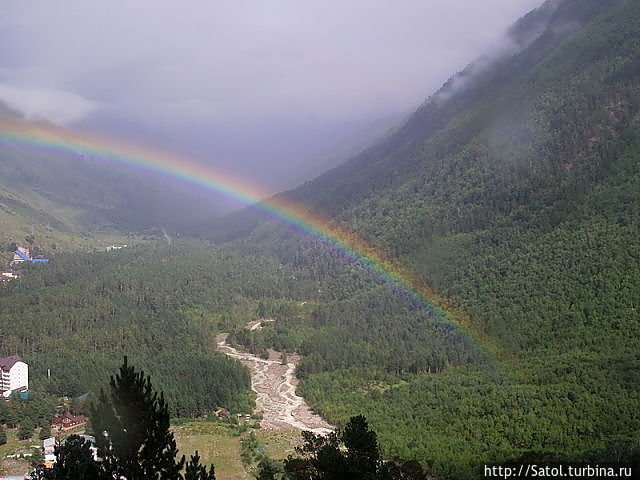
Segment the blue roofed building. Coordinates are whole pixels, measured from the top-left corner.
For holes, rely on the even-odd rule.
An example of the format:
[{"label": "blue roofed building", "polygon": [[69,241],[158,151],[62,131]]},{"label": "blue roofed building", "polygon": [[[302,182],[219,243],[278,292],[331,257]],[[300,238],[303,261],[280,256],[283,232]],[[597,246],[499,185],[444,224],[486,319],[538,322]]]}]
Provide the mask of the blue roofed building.
[{"label": "blue roofed building", "polygon": [[20,263],[26,262],[37,263],[46,263],[50,260],[42,258],[33,258],[31,252],[29,248],[22,247],[18,247],[14,253],[13,259],[11,263],[13,265]]}]

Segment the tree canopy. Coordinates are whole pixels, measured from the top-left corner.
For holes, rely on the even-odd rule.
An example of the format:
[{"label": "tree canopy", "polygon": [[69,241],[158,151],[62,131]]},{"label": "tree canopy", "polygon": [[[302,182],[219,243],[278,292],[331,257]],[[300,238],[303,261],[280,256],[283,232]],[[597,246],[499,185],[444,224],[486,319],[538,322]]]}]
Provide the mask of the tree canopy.
[{"label": "tree canopy", "polygon": [[96,456],[91,452],[90,443],[77,436],[72,436],[62,445],[56,448],[56,462],[51,470],[40,468],[36,478],[44,480],[61,479],[88,479],[167,480],[215,480],[214,466],[207,468],[200,464],[198,452],[187,461],[184,456],[178,458],[178,450],[170,425],[169,409],[162,393],[155,392],[149,376],[135,370],[125,357],[118,373],[111,377],[108,391],[102,390],[97,404],[91,407],[90,421],[95,434]]},{"label": "tree canopy", "polygon": [[284,463],[285,478],[292,480],[396,480],[403,479],[422,480],[427,478],[421,466],[415,462],[397,463],[393,461],[383,461],[375,432],[369,428],[366,418],[362,414],[351,418],[344,428],[325,436],[313,434],[312,432],[303,432],[304,444],[296,448],[297,456],[290,455]]}]

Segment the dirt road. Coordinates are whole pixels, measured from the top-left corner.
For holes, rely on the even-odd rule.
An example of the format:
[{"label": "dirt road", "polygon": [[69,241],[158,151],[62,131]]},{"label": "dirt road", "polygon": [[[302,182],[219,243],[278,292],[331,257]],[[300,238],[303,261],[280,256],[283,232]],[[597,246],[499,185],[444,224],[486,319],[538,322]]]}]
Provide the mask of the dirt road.
[{"label": "dirt road", "polygon": [[311,431],[317,434],[325,434],[333,431],[333,427],[312,411],[303,398],[294,393],[298,382],[294,374],[297,357],[293,355],[289,355],[289,363],[281,365],[281,356],[279,352],[271,351],[269,359],[263,359],[249,353],[240,351],[226,343],[226,334],[221,334],[216,338],[217,350],[231,357],[239,360],[251,370],[252,388],[257,394],[256,410],[264,415],[260,427],[267,429],[277,429],[292,428]]}]

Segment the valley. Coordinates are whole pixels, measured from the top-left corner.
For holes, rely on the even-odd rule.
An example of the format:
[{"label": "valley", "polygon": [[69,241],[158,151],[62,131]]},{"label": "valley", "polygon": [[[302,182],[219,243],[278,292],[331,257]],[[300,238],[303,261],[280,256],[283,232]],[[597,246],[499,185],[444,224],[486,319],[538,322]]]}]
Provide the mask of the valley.
[{"label": "valley", "polygon": [[226,343],[227,334],[221,334],[216,338],[217,350],[232,358],[237,359],[251,370],[251,389],[257,393],[256,404],[256,413],[262,416],[261,427],[268,430],[293,428],[303,431],[310,431],[317,434],[327,434],[335,429],[311,410],[303,398],[296,394],[297,380],[294,373],[298,358],[292,354],[287,356],[287,363],[283,364],[282,353],[270,349],[268,358],[264,359],[252,354],[240,351]]},{"label": "valley", "polygon": [[[136,178],[122,171],[68,155],[52,127],[44,136],[39,126],[24,127],[62,150],[29,152],[30,142],[1,150],[0,221],[7,224],[3,256],[9,261],[13,244],[29,237],[50,262],[21,267],[20,277],[0,284],[0,356],[17,354],[29,362],[31,383],[42,398],[84,398],[103,389],[124,356],[150,376],[167,401],[174,429],[187,452],[206,448],[207,459],[215,457],[214,445],[237,457],[244,444],[278,438],[275,471],[300,440],[302,430],[325,434],[364,414],[385,460],[414,461],[436,479],[474,480],[487,462],[634,462],[640,453],[640,5],[634,0],[550,0],[517,21],[507,33],[509,49],[485,54],[454,75],[394,129],[339,166],[287,192],[264,198],[253,188],[169,156],[101,144],[97,157],[168,174],[195,188],[257,203],[218,219],[199,216],[206,204],[180,219],[194,198]],[[0,420],[12,443],[30,406],[13,405]],[[229,461],[228,471],[244,479],[263,457],[244,453],[249,462]],[[113,244],[128,243],[129,248],[101,251],[113,228]],[[71,143],[91,153],[85,135],[71,136]],[[160,228],[166,217],[175,217],[176,222]],[[79,197],[67,198],[78,183]]]}]

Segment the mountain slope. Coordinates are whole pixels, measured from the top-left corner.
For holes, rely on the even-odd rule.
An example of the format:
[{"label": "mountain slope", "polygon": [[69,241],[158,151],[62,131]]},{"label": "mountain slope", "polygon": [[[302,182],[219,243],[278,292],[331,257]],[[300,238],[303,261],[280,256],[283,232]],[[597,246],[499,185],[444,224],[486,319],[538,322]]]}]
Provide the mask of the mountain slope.
[{"label": "mountain slope", "polygon": [[[133,249],[113,254],[64,256],[2,289],[3,349],[30,356],[41,379],[52,361],[56,367],[70,366],[74,394],[89,385],[86,366],[100,353],[103,366],[131,348],[142,350],[145,364],[163,371],[179,353],[171,345],[184,345],[206,359],[210,354],[212,336],[222,331],[257,353],[271,347],[301,354],[299,392],[330,421],[344,424],[351,415],[364,413],[377,432],[386,456],[418,459],[440,478],[480,478],[486,462],[569,460],[594,463],[638,458],[640,422],[640,161],[640,5],[634,0],[554,0],[520,20],[499,47],[453,77],[400,127],[352,160],[296,190],[282,194],[349,227],[392,256],[467,313],[478,336],[454,328],[365,273],[360,266],[256,212],[239,212],[213,235],[236,241],[217,249],[187,242],[159,249]],[[255,332],[245,328],[248,317],[276,319]],[[175,387],[175,400],[188,405],[191,393]],[[497,347],[495,356],[481,347],[486,337]],[[200,381],[194,400],[206,396],[207,382]],[[217,401],[188,411],[199,416]],[[180,387],[179,377],[162,379],[165,384]],[[183,369],[194,374],[195,356]]]},{"label": "mountain slope", "polygon": [[[206,206],[201,197],[183,188],[129,171],[101,164],[82,154],[74,154],[71,149],[66,154],[42,148],[24,148],[4,141],[0,153],[0,215],[3,222],[2,241],[22,241],[25,235],[37,233],[40,240],[48,239],[47,243],[70,244],[71,237],[107,231],[125,233],[130,231],[139,232],[154,227],[179,228],[202,217],[211,215],[211,210],[215,210],[215,205]],[[0,111],[0,117],[21,122],[10,110],[3,107]]]},{"label": "mountain slope", "polygon": [[[640,4],[633,1],[560,0],[548,2],[516,23],[497,52],[489,53],[452,78],[399,129],[347,163],[283,196],[347,225],[386,252],[391,252],[424,280],[465,310],[476,328],[500,346],[500,376],[482,367],[460,366],[455,353],[448,352],[447,366],[440,374],[421,373],[420,364],[408,362],[406,371],[396,366],[414,354],[409,350],[389,359],[377,347],[369,347],[380,355],[364,366],[337,361],[342,352],[352,353],[351,338],[358,338],[388,315],[371,295],[359,322],[336,334],[357,313],[347,309],[348,299],[337,309],[317,313],[299,345],[304,350],[302,390],[315,407],[335,421],[345,421],[350,414],[367,412],[389,455],[416,458],[455,478],[473,477],[469,465],[516,458],[615,459],[638,447],[640,362],[640,312]],[[269,243],[285,260],[317,269],[313,250],[283,240],[283,229],[255,213],[241,212],[229,218],[229,229],[217,238],[240,238],[245,245]],[[247,340],[286,344],[287,323],[271,334],[263,333]],[[434,352],[442,349],[434,339]]]},{"label": "mountain slope", "polygon": [[[640,96],[638,39],[640,11],[635,3],[570,2],[560,2],[544,33],[525,50],[463,90],[441,106],[439,96],[447,92],[447,85],[400,130],[382,159],[355,175],[355,183],[348,173],[335,185],[310,198],[303,188],[294,194],[318,208],[338,215],[372,241],[419,266],[428,280],[443,288],[450,283],[450,271],[444,283],[434,271],[436,260],[419,261],[433,256],[431,242],[441,245],[448,239],[457,247],[466,242],[473,251],[486,255],[494,246],[477,247],[473,242],[495,242],[505,250],[498,253],[506,259],[516,238],[526,245],[568,229],[575,238],[561,243],[589,248],[589,241],[579,236],[583,231],[605,229],[602,242],[613,242],[610,252],[621,255],[620,264],[635,258],[638,218],[638,159]],[[457,103],[468,105],[462,113],[451,118],[432,134],[424,134],[436,120],[443,122],[441,111]],[[580,22],[589,4],[595,17],[573,34],[557,26]],[[585,266],[596,259],[585,256],[574,261]],[[552,267],[556,256],[549,254],[542,264]],[[622,251],[617,244],[621,238],[630,239]],[[458,289],[461,297],[469,296],[468,290]],[[446,293],[455,293],[457,280]],[[637,260],[630,262],[636,272]],[[470,232],[477,237],[464,238]]]}]

